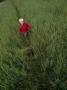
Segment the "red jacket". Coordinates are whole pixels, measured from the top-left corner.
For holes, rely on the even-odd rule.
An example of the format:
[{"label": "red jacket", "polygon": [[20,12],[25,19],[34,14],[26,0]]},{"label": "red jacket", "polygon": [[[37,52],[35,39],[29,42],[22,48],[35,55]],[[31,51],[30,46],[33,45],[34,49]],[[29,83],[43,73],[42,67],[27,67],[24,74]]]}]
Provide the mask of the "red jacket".
[{"label": "red jacket", "polygon": [[19,33],[20,32],[28,32],[31,27],[31,25],[25,22],[21,25],[20,23]]}]

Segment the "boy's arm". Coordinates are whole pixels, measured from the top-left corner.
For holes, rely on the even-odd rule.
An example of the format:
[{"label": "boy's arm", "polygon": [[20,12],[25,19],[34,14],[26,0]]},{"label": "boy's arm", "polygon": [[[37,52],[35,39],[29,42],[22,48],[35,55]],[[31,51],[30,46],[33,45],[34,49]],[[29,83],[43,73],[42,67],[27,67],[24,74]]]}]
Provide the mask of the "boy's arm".
[{"label": "boy's arm", "polygon": [[32,27],[32,25],[30,24],[28,24],[29,29],[33,28]]}]

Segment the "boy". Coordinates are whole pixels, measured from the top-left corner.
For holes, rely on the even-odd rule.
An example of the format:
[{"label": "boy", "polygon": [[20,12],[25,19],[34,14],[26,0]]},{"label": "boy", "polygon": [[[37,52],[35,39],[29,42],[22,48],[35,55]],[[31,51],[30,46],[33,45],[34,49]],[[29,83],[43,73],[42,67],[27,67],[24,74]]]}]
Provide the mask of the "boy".
[{"label": "boy", "polygon": [[26,22],[25,22],[23,18],[20,18],[19,21],[20,24],[19,31],[22,37],[23,36],[26,38],[30,29],[31,29],[31,25]]}]

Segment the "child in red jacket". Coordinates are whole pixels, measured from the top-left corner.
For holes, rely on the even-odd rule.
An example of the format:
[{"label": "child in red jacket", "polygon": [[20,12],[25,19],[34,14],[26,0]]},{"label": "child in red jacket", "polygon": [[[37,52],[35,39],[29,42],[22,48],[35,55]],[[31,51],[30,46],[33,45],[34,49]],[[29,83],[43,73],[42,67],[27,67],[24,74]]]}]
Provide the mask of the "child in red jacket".
[{"label": "child in red jacket", "polygon": [[29,23],[25,22],[23,18],[20,18],[19,21],[20,25],[19,30],[20,34],[26,38],[30,29],[31,29],[31,25]]}]

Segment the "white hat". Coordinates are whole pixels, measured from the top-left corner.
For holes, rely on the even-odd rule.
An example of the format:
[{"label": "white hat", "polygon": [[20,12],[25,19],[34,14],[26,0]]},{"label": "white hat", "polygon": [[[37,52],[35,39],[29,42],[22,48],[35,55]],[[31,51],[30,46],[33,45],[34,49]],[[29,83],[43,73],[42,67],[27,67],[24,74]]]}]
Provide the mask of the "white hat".
[{"label": "white hat", "polygon": [[24,21],[23,17],[22,19],[21,17],[19,20],[20,23]]}]

